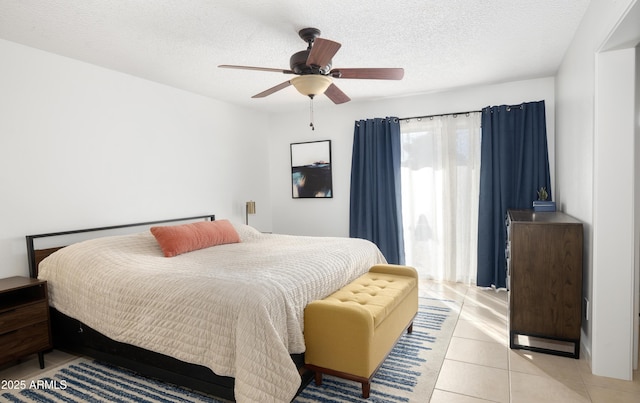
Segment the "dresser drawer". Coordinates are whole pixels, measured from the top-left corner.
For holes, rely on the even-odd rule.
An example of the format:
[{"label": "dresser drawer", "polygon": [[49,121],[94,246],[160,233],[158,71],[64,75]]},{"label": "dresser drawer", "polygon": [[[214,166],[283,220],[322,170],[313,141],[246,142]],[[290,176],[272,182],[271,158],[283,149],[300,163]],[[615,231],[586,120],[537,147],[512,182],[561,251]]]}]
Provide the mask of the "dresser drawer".
[{"label": "dresser drawer", "polygon": [[0,335],[0,363],[7,362],[21,357],[27,355],[47,349],[51,347],[50,343],[48,322],[43,322],[21,328],[11,332]]},{"label": "dresser drawer", "polygon": [[44,322],[48,320],[48,305],[46,300],[21,306],[11,310],[0,312],[0,335],[4,334],[29,325],[41,322]]}]

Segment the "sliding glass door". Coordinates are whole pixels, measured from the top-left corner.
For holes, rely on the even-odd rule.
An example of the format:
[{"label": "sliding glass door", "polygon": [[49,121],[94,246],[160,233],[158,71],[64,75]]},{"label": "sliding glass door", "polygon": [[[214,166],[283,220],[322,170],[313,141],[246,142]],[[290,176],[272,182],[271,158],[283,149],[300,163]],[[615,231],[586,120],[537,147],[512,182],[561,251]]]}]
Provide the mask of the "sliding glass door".
[{"label": "sliding glass door", "polygon": [[470,113],[401,120],[402,155],[402,207],[406,263],[417,268],[422,278],[460,282],[473,285],[476,281],[478,204],[479,191],[481,120],[479,111]]}]

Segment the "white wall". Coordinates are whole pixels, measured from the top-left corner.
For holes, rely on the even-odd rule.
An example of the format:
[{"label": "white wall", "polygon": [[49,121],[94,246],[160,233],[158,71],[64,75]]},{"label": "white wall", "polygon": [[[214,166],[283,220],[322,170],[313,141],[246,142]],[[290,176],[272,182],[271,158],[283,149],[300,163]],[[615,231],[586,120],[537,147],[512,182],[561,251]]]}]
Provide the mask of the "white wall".
[{"label": "white wall", "polygon": [[176,89],[6,41],[0,40],[0,175],[0,277],[28,274],[24,235],[212,213],[235,222],[244,222],[244,201],[254,199],[263,213],[252,217],[268,230],[271,224],[269,214],[270,206],[267,137],[254,136],[268,124],[267,115],[243,109]]},{"label": "white wall", "polygon": [[635,48],[620,50],[598,53],[596,64],[596,111],[594,145],[594,168],[593,229],[592,346],[606,346],[606,349],[592,349],[592,366],[594,373],[628,380],[632,379],[633,314],[634,310],[633,294],[634,286],[634,175],[635,98]]},{"label": "white wall", "polygon": [[[556,80],[556,133],[557,203],[568,213],[583,221],[585,225],[584,294],[592,303],[594,317],[583,324],[583,342],[587,355],[591,357],[593,373],[599,375],[629,379],[631,356],[629,332],[632,328],[628,313],[632,297],[633,261],[633,244],[623,243],[612,244],[608,241],[633,234],[633,208],[628,208],[633,192],[633,174],[627,171],[633,168],[633,139],[620,132],[614,133],[604,125],[596,130],[596,123],[605,116],[606,101],[598,96],[596,89],[598,84],[602,92],[619,83],[615,71],[615,63],[608,63],[599,79],[596,70],[598,54],[609,38],[615,38],[620,45],[629,39],[620,40],[618,28],[630,8],[636,4],[636,0],[592,0],[590,5],[560,68]],[[609,275],[620,280],[614,284],[610,282],[597,283],[598,279]],[[629,99],[619,99],[615,93],[606,95],[610,101],[622,104]],[[624,25],[636,31],[640,24],[638,20]],[[617,150],[608,147],[622,138],[624,142]],[[608,205],[607,199],[617,200],[624,197],[620,205]],[[609,83],[601,82],[601,78],[608,75],[613,79]],[[616,261],[606,261],[606,256],[616,256]],[[634,84],[630,82],[626,84],[633,92]],[[602,172],[596,171],[599,166],[604,168]],[[623,57],[628,61],[633,61],[632,57]],[[629,93],[625,90],[619,97]]]},{"label": "white wall", "polygon": [[[275,232],[306,235],[339,236],[349,236],[349,195],[352,145],[355,120],[389,116],[408,117],[478,110],[487,106],[545,100],[552,183],[554,183],[554,163],[555,91],[553,78],[541,78],[523,81],[461,89],[444,92],[392,99],[335,105],[323,100],[316,102],[315,115],[315,132],[309,129],[308,100],[301,97],[299,109],[272,116],[270,144],[271,152],[271,179],[273,214],[273,228]],[[327,139],[332,141],[332,160],[334,195],[333,199],[291,199],[290,143]]]},{"label": "white wall", "polygon": [[634,331],[633,368],[637,371],[640,360],[640,262],[640,140],[640,101],[640,44],[635,49],[636,56],[635,67],[636,65],[635,78],[635,114],[637,123],[635,129],[635,142],[634,146],[635,150],[635,174],[634,183],[635,189],[634,198],[635,204],[634,208],[635,226],[634,264],[635,268],[634,284],[635,288],[634,293],[635,297]]}]

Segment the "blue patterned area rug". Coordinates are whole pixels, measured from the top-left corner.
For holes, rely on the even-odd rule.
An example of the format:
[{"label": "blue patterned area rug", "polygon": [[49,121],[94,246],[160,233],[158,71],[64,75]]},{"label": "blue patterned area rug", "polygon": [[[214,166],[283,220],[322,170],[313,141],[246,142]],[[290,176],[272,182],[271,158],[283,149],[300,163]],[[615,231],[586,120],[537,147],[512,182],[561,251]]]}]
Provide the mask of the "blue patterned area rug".
[{"label": "blue patterned area rug", "polygon": [[[294,401],[295,403],[326,402],[344,403],[358,401],[375,402],[428,402],[432,392],[460,311],[459,304],[452,301],[420,297],[419,313],[414,322],[413,334],[404,334],[372,381],[370,399],[364,400],[361,396],[361,384],[325,375],[321,387],[311,382]],[[139,376],[128,371],[84,358],[78,358],[66,364],[39,374],[36,378],[18,381],[13,390],[0,389],[0,401],[21,403],[46,402],[50,403],[67,402],[217,402],[221,401],[191,391]]]},{"label": "blue patterned area rug", "polygon": [[119,402],[123,403],[136,402],[160,402],[169,403],[178,402],[209,403],[218,401],[206,396],[161,382],[142,377],[129,371],[85,358],[78,358],[62,366],[43,373],[34,379],[24,381],[24,385],[16,385],[11,393],[5,389],[0,391],[0,402],[24,403],[43,402],[51,403],[66,402]]}]

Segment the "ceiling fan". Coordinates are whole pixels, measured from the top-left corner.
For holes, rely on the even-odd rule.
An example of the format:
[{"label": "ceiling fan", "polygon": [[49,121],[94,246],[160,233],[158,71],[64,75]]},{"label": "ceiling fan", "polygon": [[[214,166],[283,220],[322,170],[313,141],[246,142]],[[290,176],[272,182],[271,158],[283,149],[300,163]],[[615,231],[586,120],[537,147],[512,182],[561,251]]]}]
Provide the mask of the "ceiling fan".
[{"label": "ceiling fan", "polygon": [[402,68],[332,68],[332,59],[340,48],[342,44],[329,40],[320,38],[320,30],[313,28],[304,28],[297,33],[308,45],[307,49],[293,54],[290,58],[290,70],[283,69],[232,65],[219,65],[220,68],[225,68],[276,72],[286,74],[292,74],[297,76],[253,96],[252,98],[263,98],[287,87],[293,85],[300,93],[309,97],[313,100],[314,96],[324,93],[328,98],[336,104],[340,104],[350,101],[349,97],[333,83],[333,79],[370,79],[399,80],[403,78],[404,72]]}]

